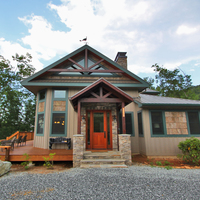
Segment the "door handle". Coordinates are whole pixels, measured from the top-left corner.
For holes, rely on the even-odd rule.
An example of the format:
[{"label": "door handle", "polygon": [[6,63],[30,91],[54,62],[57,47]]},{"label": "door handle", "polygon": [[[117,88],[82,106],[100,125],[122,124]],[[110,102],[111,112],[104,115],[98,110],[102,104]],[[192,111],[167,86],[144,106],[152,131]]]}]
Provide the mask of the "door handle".
[{"label": "door handle", "polygon": [[106,131],[104,131],[104,138],[106,138]]}]

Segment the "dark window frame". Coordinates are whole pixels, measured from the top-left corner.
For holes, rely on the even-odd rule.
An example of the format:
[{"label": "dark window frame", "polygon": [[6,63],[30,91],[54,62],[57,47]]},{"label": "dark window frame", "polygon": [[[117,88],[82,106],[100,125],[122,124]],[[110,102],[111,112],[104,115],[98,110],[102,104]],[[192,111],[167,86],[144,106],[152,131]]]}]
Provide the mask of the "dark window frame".
[{"label": "dark window frame", "polygon": [[[193,111],[195,110],[191,111],[187,111],[186,114],[187,119],[188,133],[189,135],[198,136],[200,135],[200,112],[198,111]],[[191,127],[192,124],[196,124],[195,123],[192,119],[192,121],[189,120],[191,119],[189,115],[193,113],[196,113],[198,118],[196,123],[198,123],[196,125],[198,126],[199,132],[194,133]]]},{"label": "dark window frame", "polygon": [[[126,126],[126,130],[126,134],[130,134],[133,138],[135,136],[134,125],[134,112],[130,111],[126,111],[125,114]],[[119,134],[122,134],[122,113],[120,110],[119,117],[119,127],[120,129]],[[132,123],[131,124],[131,131],[129,132],[127,132],[127,129],[128,129],[127,126],[129,123],[127,123],[128,117],[127,117],[130,113]]]},{"label": "dark window frame", "polygon": [[[165,113],[164,115],[163,111],[157,110],[155,111],[150,111],[150,116],[151,122],[150,124],[151,128],[151,132],[153,136],[162,136],[167,135],[166,132],[166,127],[165,129],[166,123],[164,117],[165,119]],[[161,115],[158,117],[157,118],[161,121],[155,121],[156,116],[152,116],[152,114],[156,114],[155,113],[159,114],[158,113]],[[154,132],[157,131],[156,128],[153,127],[157,126],[161,127],[160,128],[159,132]]]},{"label": "dark window frame", "polygon": [[138,133],[139,137],[144,137],[143,121],[142,116],[142,111],[140,111],[137,113],[138,125]]}]

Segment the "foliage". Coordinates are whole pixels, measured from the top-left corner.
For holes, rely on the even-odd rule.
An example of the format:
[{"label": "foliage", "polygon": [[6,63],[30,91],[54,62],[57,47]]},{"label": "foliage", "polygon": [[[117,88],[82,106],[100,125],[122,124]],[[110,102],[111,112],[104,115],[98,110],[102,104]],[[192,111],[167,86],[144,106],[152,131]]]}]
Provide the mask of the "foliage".
[{"label": "foliage", "polygon": [[12,57],[17,66],[15,67],[11,64],[9,60],[7,60],[2,56],[0,56],[0,131],[1,139],[3,139],[17,131],[32,131],[34,123],[35,101],[35,96],[30,92],[21,86],[20,82],[24,78],[29,76],[33,74],[35,70],[30,63],[32,58],[30,54],[27,53],[26,56],[16,54],[16,55]]},{"label": "foliage", "polygon": [[172,169],[172,166],[168,166],[170,165],[163,167],[168,170]]},{"label": "foliage", "polygon": [[182,152],[183,154],[178,156],[180,157],[185,161],[189,163],[196,164],[194,165],[199,165],[200,157],[200,140],[196,139],[198,138],[191,137],[190,139],[186,139],[185,141],[181,141],[178,145],[178,147]]},{"label": "foliage", "polygon": [[161,166],[162,166],[162,165],[161,161],[156,161],[156,165]]},{"label": "foliage", "polygon": [[43,165],[44,166],[48,168],[53,168],[53,158],[56,153],[51,153],[50,152],[49,157],[43,157],[43,158],[45,162]]},{"label": "foliage", "polygon": [[29,169],[28,168],[29,163],[31,163],[31,161],[29,161],[30,157],[26,152],[25,154],[23,154],[24,157],[26,161],[22,162],[21,165],[24,166],[25,170]]},{"label": "foliage", "polygon": [[[188,99],[199,99],[199,96],[195,94],[194,90],[190,89],[192,88],[192,83],[191,76],[189,75],[184,74],[185,73],[180,70],[178,69],[177,68],[173,70],[169,70],[163,67],[160,67],[157,63],[154,65],[152,65],[152,67],[156,73],[155,77],[155,81],[153,78],[149,77],[145,77],[144,80],[150,84],[150,89],[154,89],[160,92],[162,96],[170,97],[174,97]],[[181,72],[183,73],[182,75]],[[155,84],[156,86],[153,85]]]},{"label": "foliage", "polygon": [[170,161],[165,161],[164,164],[166,166],[173,165],[173,163],[168,162]]}]

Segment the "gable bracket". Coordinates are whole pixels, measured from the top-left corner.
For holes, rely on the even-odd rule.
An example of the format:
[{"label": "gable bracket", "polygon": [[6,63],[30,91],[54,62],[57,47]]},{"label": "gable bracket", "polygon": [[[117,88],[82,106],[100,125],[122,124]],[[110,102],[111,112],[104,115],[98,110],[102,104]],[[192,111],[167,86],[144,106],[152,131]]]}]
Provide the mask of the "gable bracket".
[{"label": "gable bracket", "polygon": [[82,66],[70,58],[67,59],[70,61],[81,68],[82,69],[84,69]]}]

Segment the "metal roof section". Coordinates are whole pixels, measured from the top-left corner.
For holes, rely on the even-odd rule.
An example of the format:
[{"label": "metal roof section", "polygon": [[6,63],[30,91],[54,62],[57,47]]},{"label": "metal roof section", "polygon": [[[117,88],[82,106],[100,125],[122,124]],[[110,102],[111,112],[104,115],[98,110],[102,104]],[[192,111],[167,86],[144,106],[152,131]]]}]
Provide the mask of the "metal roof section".
[{"label": "metal roof section", "polygon": [[140,93],[143,94],[147,94],[156,95],[161,93],[158,91],[147,88],[145,89]]},{"label": "metal roof section", "polygon": [[139,97],[135,98],[134,97],[134,102],[138,104],[140,106],[138,107],[143,107],[166,106],[199,106],[200,108],[200,101],[196,100],[184,99],[178,98],[166,97],[143,94],[140,94]]}]

